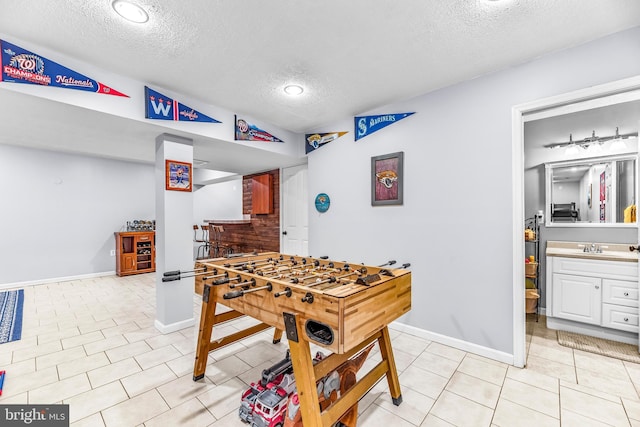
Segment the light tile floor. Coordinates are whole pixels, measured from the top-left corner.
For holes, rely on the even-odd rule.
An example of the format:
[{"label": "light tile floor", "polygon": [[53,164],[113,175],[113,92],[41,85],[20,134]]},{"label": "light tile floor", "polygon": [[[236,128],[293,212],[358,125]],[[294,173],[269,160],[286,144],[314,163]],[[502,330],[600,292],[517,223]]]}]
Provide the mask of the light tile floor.
[{"label": "light tile floor", "polygon": [[[204,380],[192,382],[196,331],[195,327],[164,335],[154,328],[155,279],[153,274],[121,278],[114,276],[26,287],[22,340],[0,345],[0,368],[7,371],[1,403],[69,403],[72,426],[212,426],[247,426],[237,417],[240,395],[249,382],[257,380],[262,369],[283,357],[287,348],[286,341],[276,345],[271,344],[271,333],[267,331],[211,353]],[[384,380],[378,383],[359,403],[359,427],[398,426],[497,426],[501,427],[540,426],[640,426],[640,365],[607,358],[558,346],[554,331],[545,329],[545,317],[538,322],[531,318],[527,322],[527,369],[520,369],[391,329],[392,342],[402,390],[403,402],[398,408],[393,405]],[[215,329],[215,335],[222,336],[251,324],[251,319],[243,318]],[[374,348],[360,374],[364,373],[380,360],[379,351]],[[194,314],[199,318],[200,300],[194,296]]]}]

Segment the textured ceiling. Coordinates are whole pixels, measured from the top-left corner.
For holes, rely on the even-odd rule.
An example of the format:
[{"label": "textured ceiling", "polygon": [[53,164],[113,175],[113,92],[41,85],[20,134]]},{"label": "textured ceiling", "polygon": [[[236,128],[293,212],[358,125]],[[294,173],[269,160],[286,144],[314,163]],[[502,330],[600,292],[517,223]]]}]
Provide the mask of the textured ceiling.
[{"label": "textured ceiling", "polygon": [[[304,132],[336,120],[531,60],[544,54],[577,45],[640,24],[640,1],[636,0],[430,0],[324,0],[231,1],[215,0],[137,0],[151,14],[148,25],[128,24],[112,12],[110,0],[58,0],[54,1],[0,0],[0,32],[94,64],[99,67],[183,94],[297,132]],[[281,88],[292,81],[306,86],[306,92],[298,97],[285,96]]]}]

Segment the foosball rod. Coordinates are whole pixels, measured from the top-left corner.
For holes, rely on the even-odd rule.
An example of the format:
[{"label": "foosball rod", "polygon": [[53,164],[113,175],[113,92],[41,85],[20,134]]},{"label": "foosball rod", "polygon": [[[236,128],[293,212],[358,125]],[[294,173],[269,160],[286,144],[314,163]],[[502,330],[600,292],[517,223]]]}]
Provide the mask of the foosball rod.
[{"label": "foosball rod", "polygon": [[245,281],[234,284],[230,284],[229,287],[230,288],[232,289],[237,287],[248,286],[254,286],[257,284],[256,283],[255,279],[251,278],[251,279]]},{"label": "foosball rod", "polygon": [[251,261],[251,260],[232,264],[228,263],[222,265],[225,267],[230,268],[240,268],[246,266],[246,265],[257,266],[273,263],[277,261],[270,257],[270,258],[267,259],[262,261]]},{"label": "foosball rod", "polygon": [[264,290],[266,290],[270,292],[272,291],[272,285],[271,283],[267,283],[267,285],[260,287],[251,289],[243,290],[238,290],[225,293],[223,296],[224,299],[231,299],[240,297],[246,294]]},{"label": "foosball rod", "polygon": [[[180,274],[176,274],[166,275],[166,272],[165,274],[162,278],[162,282],[166,282],[182,280],[180,279],[185,278],[189,278],[207,274],[207,271],[204,271],[200,272],[186,275]],[[169,272],[172,273],[174,272]]]},{"label": "foosball rod", "polygon": [[225,277],[221,279],[214,280],[213,284],[216,285],[221,285],[229,283],[231,281],[241,280],[241,276],[239,275],[235,276],[237,277]]},{"label": "foosball rod", "polygon": [[393,265],[396,263],[396,260],[390,260],[385,263],[380,265],[378,265],[378,267],[382,267],[386,266]]},{"label": "foosball rod", "polygon": [[170,271],[163,273],[164,278],[165,277],[190,273],[195,273],[200,271],[198,270],[202,270],[206,271],[208,267],[201,267],[191,270],[180,270]]},{"label": "foosball rod", "polygon": [[[215,274],[210,276],[205,276],[201,279],[203,280],[206,280],[215,279],[223,277],[228,277],[228,272],[224,272],[224,273]],[[214,271],[215,273],[215,270]]]},{"label": "foosball rod", "polygon": [[226,257],[227,259],[234,258],[256,256],[260,255],[258,253],[254,251],[255,252],[245,253],[236,253],[228,254]]},{"label": "foosball rod", "polygon": [[[355,282],[355,280],[350,280],[346,283],[342,283],[341,280],[347,277],[355,275],[355,274],[360,275],[366,274],[367,270],[364,266],[361,269],[355,270],[350,273],[344,274],[341,276],[335,277],[337,276],[332,276],[326,277],[316,282],[307,284],[303,283],[303,285],[309,288],[313,288],[313,287],[327,283],[334,283],[342,285],[346,285]],[[328,289],[332,287],[324,287],[321,289]],[[292,282],[295,283],[300,283],[298,282]]]}]

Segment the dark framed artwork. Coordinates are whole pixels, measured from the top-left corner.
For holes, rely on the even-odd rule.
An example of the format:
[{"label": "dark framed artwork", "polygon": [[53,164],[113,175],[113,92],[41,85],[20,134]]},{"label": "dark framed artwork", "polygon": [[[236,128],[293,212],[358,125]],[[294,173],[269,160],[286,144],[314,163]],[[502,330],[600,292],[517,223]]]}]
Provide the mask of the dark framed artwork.
[{"label": "dark framed artwork", "polygon": [[403,205],[403,162],[404,152],[397,152],[371,158],[371,202],[372,206],[388,205]]},{"label": "dark framed artwork", "polygon": [[192,164],[188,163],[171,160],[166,160],[166,190],[183,191],[192,192]]}]

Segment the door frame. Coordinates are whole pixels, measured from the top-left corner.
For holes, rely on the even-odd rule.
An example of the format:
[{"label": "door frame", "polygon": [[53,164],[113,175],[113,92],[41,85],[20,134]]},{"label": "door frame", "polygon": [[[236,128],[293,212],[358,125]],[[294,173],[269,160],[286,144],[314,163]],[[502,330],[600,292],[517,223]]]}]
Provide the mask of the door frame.
[{"label": "door frame", "polygon": [[638,98],[638,94],[629,92],[640,91],[640,75],[537,100],[512,107],[512,187],[513,209],[512,213],[513,231],[512,263],[513,268],[513,364],[517,367],[524,367],[526,360],[526,332],[525,289],[524,260],[525,255],[524,230],[524,126],[525,122],[619,103]]}]

